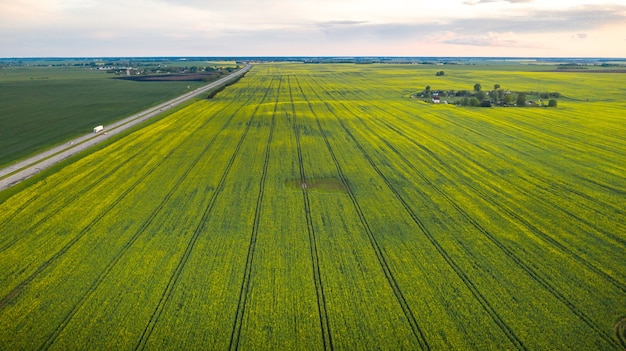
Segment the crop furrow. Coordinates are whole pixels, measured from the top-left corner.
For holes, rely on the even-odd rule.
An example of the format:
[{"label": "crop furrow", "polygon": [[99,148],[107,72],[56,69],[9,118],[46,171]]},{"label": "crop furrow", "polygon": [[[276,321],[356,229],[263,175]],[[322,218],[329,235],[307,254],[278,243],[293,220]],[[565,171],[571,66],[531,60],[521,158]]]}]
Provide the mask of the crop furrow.
[{"label": "crop furrow", "polygon": [[[589,317],[579,309],[564,295],[547,280],[541,277],[533,268],[528,265],[511,250],[503,244],[454,201],[444,192],[436,186],[421,172],[400,152],[384,137],[379,139],[400,158],[418,177],[442,197],[482,234],[490,241],[494,244],[519,267],[523,270],[535,281],[554,296],[558,300],[562,302],[567,308],[606,341],[614,346],[617,346],[614,339],[601,328]],[[385,178],[370,158],[365,152],[349,130],[341,123],[344,128],[373,167],[383,178]],[[385,181],[402,203],[404,201],[390,183],[385,179]],[[377,134],[366,126],[373,136]]]},{"label": "crop furrow", "polygon": [[[507,214],[515,219],[536,235],[544,240],[586,267],[590,270],[604,279],[620,290],[626,293],[626,288],[622,283],[587,260],[571,249],[544,232],[522,217],[502,202],[497,200],[486,192],[471,184],[465,183],[470,188],[477,194],[498,207],[498,209],[502,210]],[[410,142],[416,145],[415,141],[396,128],[383,121],[382,123],[390,129],[393,130]],[[462,180],[463,176],[459,175],[459,176]],[[447,145],[452,148],[454,146],[449,145]]]},{"label": "crop furrow", "polygon": [[134,349],[137,350],[143,350],[160,317],[183,270],[205,224],[208,220],[209,216],[212,211],[218,197],[222,193],[225,183],[227,177],[246,137],[250,129],[251,125],[260,106],[266,98],[268,93],[271,88],[272,80],[266,90],[261,102],[257,105],[243,133],[230,158],[214,192],[211,197],[208,204],[189,241],[184,252],[168,282],[151,317]]},{"label": "crop furrow", "polygon": [[269,163],[271,147],[275,125],[275,121],[278,104],[279,95],[282,82],[282,77],[279,81],[278,89],[272,117],[270,131],[266,145],[265,156],[261,178],[260,180],[253,224],[243,277],[240,291],[238,304],[234,322],[230,341],[229,350],[238,350],[241,334],[241,330],[247,302],[248,301],[250,282],[256,244],[258,234],[265,189],[265,185]]},{"label": "crop furrow", "polygon": [[[94,184],[99,184],[103,180],[109,177],[114,173],[121,168],[125,166],[125,163],[116,163],[116,167],[109,167],[106,172],[98,172],[101,174],[91,182],[85,182],[86,186],[73,190],[73,195],[63,199],[63,201],[59,201],[60,205],[50,211],[42,218],[38,221],[31,225],[27,228],[24,228],[27,233],[31,228],[36,228],[42,224],[62,210],[69,204],[70,204],[83,195],[86,190],[94,186]],[[126,162],[129,162],[139,155],[141,155],[141,150],[128,158]],[[94,179],[89,177],[85,177],[85,179]]]},{"label": "crop furrow", "polygon": [[173,154],[178,148],[173,148],[171,151],[154,165],[110,204],[101,212],[85,227],[80,231],[78,235],[71,240],[56,253],[42,264],[30,275],[20,283],[10,292],[0,300],[0,312],[13,300],[22,292],[25,287],[29,284],[44,270],[66,252],[77,242],[124,198],[151,174]]},{"label": "crop furrow", "polygon": [[[192,162],[175,184],[169,191],[163,199],[125,245],[120,250],[99,275],[79,301],[66,316],[40,348],[40,350],[46,350],[53,345],[57,338],[69,323],[78,311],[94,293],[98,287],[118,263],[121,258],[140,236],[150,225],[176,192],[180,186],[215,142],[217,138],[228,126],[236,114],[244,105],[241,105],[229,118],[219,131],[214,135],[204,148]],[[219,112],[218,111],[199,128],[196,130],[200,130],[216,117]],[[231,104],[220,110],[222,111]]]},{"label": "crop furrow", "polygon": [[480,291],[461,268],[437,241],[432,234],[419,218],[413,211],[404,198],[400,195],[387,178],[373,161],[353,135],[345,126],[343,122],[338,118],[340,124],[346,133],[352,140],[363,155],[367,159],[371,166],[382,179],[393,194],[401,203],[409,215],[422,231],[431,243],[465,284],[479,302],[483,308],[492,318],[513,344],[520,350],[525,350],[526,348],[521,341],[509,327]]},{"label": "crop furrow", "polygon": [[[486,140],[490,139],[490,136],[483,134],[465,124],[458,122],[453,119],[445,119],[445,121],[458,127],[472,132]],[[384,114],[389,115],[391,109],[395,110],[399,115],[405,115],[408,113],[390,104],[384,109],[377,105],[373,104],[372,107]],[[549,184],[553,181],[537,174],[533,174],[531,169],[529,169],[527,165],[518,163],[514,165],[521,167],[519,169],[524,169],[533,177]],[[541,146],[529,142],[529,140],[510,133],[505,134],[520,144],[527,144],[537,148],[541,148]],[[622,211],[607,203],[600,201],[599,199],[587,196],[585,198],[593,203],[598,204],[601,208],[608,207],[618,212],[618,213]],[[501,155],[486,149],[479,145],[475,144],[472,147],[476,147],[491,154],[508,163],[515,161],[510,158],[505,158]],[[465,154],[451,143],[445,144],[460,155]],[[571,187],[563,185],[564,189],[569,192],[577,194],[580,193]],[[373,99],[371,95],[364,91],[359,90],[359,93]],[[480,166],[485,171],[492,173],[489,167]],[[534,157],[515,149],[512,149],[521,154],[524,154],[531,158]],[[621,193],[626,193],[626,192],[620,192],[609,187],[607,189]],[[505,131],[498,130],[498,134],[503,134]],[[517,188],[517,184],[513,183],[510,185]],[[480,165],[476,160],[472,160],[475,164]],[[548,164],[549,168],[555,165]],[[412,126],[404,121],[410,128]],[[559,205],[555,207],[560,209]],[[525,131],[521,130],[522,134]]]},{"label": "crop furrow", "polygon": [[[29,232],[32,228],[36,228],[41,225],[72,203],[95,185],[99,184],[127,164],[137,157],[145,155],[145,152],[154,146],[148,145],[136,150],[135,152],[122,163],[118,162],[110,162],[117,167],[107,167],[106,172],[102,172],[102,168],[97,168],[97,171],[90,172],[99,174],[95,178],[91,176],[91,174],[82,176],[80,184],[85,186],[77,187],[72,189],[72,195],[66,198],[59,199],[59,201],[53,201],[56,207],[47,212],[45,216],[29,226],[29,227],[23,229],[24,232]],[[0,249],[0,253],[11,247],[17,240],[16,238],[9,243],[1,248]],[[46,209],[50,209],[50,207],[46,207]]]},{"label": "crop furrow", "polygon": [[[560,211],[579,222],[584,224],[589,228],[598,233],[601,234],[626,248],[626,239],[625,239],[614,233],[609,232],[588,221],[588,220],[564,208],[559,207]],[[522,176],[519,177],[519,178],[548,193],[550,193],[549,189],[541,185],[532,183],[530,180]],[[522,190],[520,191],[529,197],[534,199],[539,203],[542,199],[533,192],[530,192],[526,190]],[[567,192],[567,190],[563,190],[561,185],[557,183],[553,183],[554,188],[561,189],[562,192]],[[571,191],[582,197],[588,197],[582,193]],[[598,211],[590,207],[586,206],[590,211],[598,212]],[[616,208],[614,213],[620,213]]]},{"label": "crop furrow", "polygon": [[[29,205],[33,202],[41,195],[37,194],[36,194],[26,201],[16,209],[9,215],[2,219],[2,222],[0,222],[0,227],[3,227],[5,224],[10,222],[15,216],[19,214]],[[0,249],[1,253],[2,249]]]},{"label": "crop furrow", "polygon": [[340,179],[347,192],[352,203],[358,215],[359,219],[365,230],[371,245],[388,282],[410,325],[411,329],[419,344],[422,350],[429,350],[430,346],[417,322],[415,317],[402,292],[394,276],[378,243],[375,238],[367,220],[344,174],[340,164],[333,150],[317,114],[314,110],[310,102],[304,93],[298,81],[299,88],[308,106],[309,109],[315,118],[317,123],[318,128],[323,138],[338,173]]},{"label": "crop furrow", "polygon": [[[533,178],[535,178],[547,184],[554,184],[563,190],[567,192],[575,194],[583,198],[592,203],[594,203],[603,208],[609,208],[617,212],[621,211],[610,204],[602,202],[599,200],[574,189],[571,187],[564,184],[557,184],[553,181],[537,174],[532,174],[526,165],[517,162],[514,165],[527,170]],[[513,160],[510,158],[506,158],[499,154],[497,154],[478,145],[473,145],[493,155],[502,160],[513,164]],[[520,144],[526,142],[526,139],[510,134],[506,134]],[[451,119],[447,121],[461,128],[467,128],[462,124]],[[518,153],[523,154],[531,159],[533,156],[515,149],[512,149]],[[482,167],[486,171],[497,176],[493,171],[486,167]],[[461,154],[456,146],[448,145],[453,149]],[[520,129],[520,133],[524,133],[524,130]],[[486,139],[489,139],[485,136],[482,136]],[[556,207],[560,210],[562,208]],[[511,185],[515,186],[517,185],[513,184]],[[586,150],[584,153],[589,151]]]},{"label": "crop furrow", "polygon": [[321,273],[316,235],[310,208],[310,202],[308,194],[308,188],[301,147],[300,138],[300,130],[296,120],[296,113],[291,88],[290,81],[288,79],[290,99],[294,123],[293,125],[296,142],[301,185],[310,246],[310,250],[317,301],[323,345],[325,350],[333,350],[333,346],[331,330],[326,305],[326,298],[324,292],[324,288]]},{"label": "crop furrow", "polygon": [[[6,217],[4,221],[0,224],[0,227],[4,227],[5,224],[10,222],[15,216],[19,214],[30,204],[36,200],[39,196],[39,194],[37,194],[22,204],[18,209],[14,210],[12,214]],[[13,239],[7,242],[1,247],[0,248],[0,254],[4,251],[11,247],[18,239],[18,235],[13,235]]]},{"label": "crop furrow", "polygon": [[146,178],[151,174],[166,160],[164,159],[154,165],[110,204],[101,212],[96,217],[62,248],[42,264],[30,275],[0,300],[0,312],[23,291],[25,287],[31,283],[34,279],[52,263],[64,254],[107,214]]},{"label": "crop furrow", "polygon": [[598,181],[587,177],[582,176],[578,174],[574,174],[574,178],[575,177],[583,181],[588,182],[607,190],[611,192],[622,196],[626,196],[626,190],[616,188],[612,186]]}]

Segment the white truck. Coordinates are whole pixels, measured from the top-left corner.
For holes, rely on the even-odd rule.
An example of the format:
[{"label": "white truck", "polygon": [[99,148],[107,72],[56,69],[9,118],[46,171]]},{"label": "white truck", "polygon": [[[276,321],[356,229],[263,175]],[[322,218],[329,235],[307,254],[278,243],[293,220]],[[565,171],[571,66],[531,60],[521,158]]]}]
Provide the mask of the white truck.
[{"label": "white truck", "polygon": [[97,133],[103,130],[105,128],[101,125],[98,126],[97,126],[93,129],[93,133]]}]

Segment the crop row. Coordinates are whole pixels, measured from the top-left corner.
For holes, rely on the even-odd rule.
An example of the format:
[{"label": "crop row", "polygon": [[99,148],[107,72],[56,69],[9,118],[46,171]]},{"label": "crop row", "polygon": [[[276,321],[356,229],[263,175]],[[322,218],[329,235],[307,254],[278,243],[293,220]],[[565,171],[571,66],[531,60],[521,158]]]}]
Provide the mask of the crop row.
[{"label": "crop row", "polygon": [[64,168],[0,204],[0,344],[9,349],[149,349],[299,349],[322,350],[385,349],[618,349],[620,344],[613,328],[625,309],[624,255],[623,170],[625,144],[618,134],[601,137],[606,130],[625,131],[610,108],[596,114],[597,124],[585,122],[586,105],[548,110],[467,109],[429,105],[407,98],[412,89],[404,80],[414,72],[410,66],[257,65],[246,77],[208,101],[198,102]]}]

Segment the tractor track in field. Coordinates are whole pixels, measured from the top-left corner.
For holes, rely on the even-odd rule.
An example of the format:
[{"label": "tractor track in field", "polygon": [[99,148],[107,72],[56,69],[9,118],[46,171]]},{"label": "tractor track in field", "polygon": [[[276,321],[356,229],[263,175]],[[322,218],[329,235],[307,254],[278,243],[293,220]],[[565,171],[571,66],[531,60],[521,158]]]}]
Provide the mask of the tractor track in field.
[{"label": "tractor track in field", "polygon": [[[73,318],[78,311],[88,300],[93,294],[99,286],[118,263],[121,258],[140,236],[152,223],[154,219],[158,215],[198,163],[215,142],[217,138],[228,126],[233,119],[235,115],[245,104],[243,104],[234,112],[218,132],[214,134],[201,153],[195,158],[187,169],[169,191],[157,207],[153,210],[151,214],[131,237],[127,243],[123,245],[114,258],[108,264],[77,303],[73,306],[71,310],[38,350],[47,350],[53,345],[58,337]],[[197,131],[202,129],[218,115],[218,114],[234,103],[232,102],[219,111],[215,112],[207,121],[195,130]],[[176,149],[182,147],[181,143]]]},{"label": "tractor track in field", "polygon": [[145,349],[147,342],[160,318],[161,315],[183,271],[204,226],[208,220],[209,216],[213,209],[218,197],[222,192],[227,177],[247,135],[258,110],[260,106],[266,98],[273,82],[273,78],[269,85],[265,90],[265,94],[260,102],[255,109],[242,134],[238,143],[235,148],[231,157],[228,162],[215,190],[212,195],[206,207],[202,216],[191,237],[183,254],[169,280],[162,294],[156,307],[143,331],[141,336],[133,350],[141,350]]},{"label": "tractor track in field", "polygon": [[[466,185],[487,200],[497,205],[502,210],[515,219],[540,238],[558,249],[586,267],[590,270],[604,279],[620,290],[626,293],[626,287],[616,279],[585,259],[573,250],[563,244],[538,228],[528,221],[523,218],[501,202],[484,192],[479,190],[473,185],[466,183]],[[390,129],[400,134],[405,138],[422,149],[424,149],[421,145],[416,144],[414,140],[406,136],[396,127],[391,126],[381,119],[377,119],[387,126]],[[459,149],[449,144],[445,144],[458,154],[463,154]],[[389,110],[384,110],[376,106],[373,106],[385,114],[389,114]],[[393,109],[402,114],[406,114],[406,112],[398,109],[390,105]],[[467,128],[455,121],[450,122],[464,128]],[[537,175],[532,175],[536,178],[548,182],[544,179]],[[440,164],[445,164],[436,157],[435,157]],[[488,170],[488,167],[480,166],[483,169]],[[603,205],[601,202],[595,201],[593,202]],[[606,205],[616,210],[612,205]],[[561,211],[564,211],[558,206],[556,207]],[[404,120],[403,124],[408,124]],[[509,159],[504,161],[510,162]],[[479,166],[480,164],[474,161]],[[362,93],[368,96],[368,94]]]},{"label": "tractor track in field", "polygon": [[[616,346],[615,340],[600,327],[593,322],[593,320],[580,310],[570,301],[556,288],[550,284],[548,280],[542,278],[533,268],[528,265],[511,250],[503,244],[485,228],[473,218],[444,192],[436,186],[425,176],[398,150],[386,139],[379,138],[390,149],[423,181],[434,190],[452,206],[482,234],[495,245],[510,259],[520,268],[524,271],[535,281],[562,303],[575,315],[611,345]],[[340,121],[346,133],[350,136],[374,169],[378,172],[401,202],[404,202],[400,195],[377,167],[366,152],[345,125]],[[373,135],[377,135],[367,124],[363,123]],[[410,141],[404,134],[399,134],[403,137]],[[405,209],[409,210],[406,206]]]},{"label": "tractor track in field", "polygon": [[[537,174],[529,173],[530,176],[540,182],[549,185],[562,192],[574,194],[587,201],[591,204],[595,204],[600,207],[609,208],[615,213],[619,213],[622,211],[609,203],[602,202],[573,188],[562,183],[549,180]],[[626,245],[626,241],[618,236],[603,229],[576,215],[560,206],[556,206],[557,209],[568,216],[583,223],[593,230],[622,245]],[[499,154],[494,153],[478,145],[474,145],[485,152],[495,156],[499,159],[513,165],[518,166],[521,170],[527,167],[510,159],[506,159]],[[539,197],[535,194],[530,192],[516,184],[509,183],[520,192],[540,202],[544,202],[544,199]],[[520,179],[524,180],[535,187],[544,191],[547,193],[552,194],[548,189],[520,175]],[[485,171],[498,178],[499,175],[487,167],[480,165],[477,161],[473,161]],[[507,135],[518,142],[527,142],[521,138],[508,133]],[[463,154],[460,150],[451,144],[446,145],[459,154]],[[464,125],[451,120],[448,122],[464,129]],[[587,207],[592,211],[599,212],[596,208]],[[487,137],[482,134],[472,130],[473,132],[486,138]],[[523,154],[520,150],[514,151]]]},{"label": "tractor track in field", "polygon": [[[319,318],[320,318],[320,325],[324,350],[334,350],[332,335],[327,310],[326,300],[320,266],[317,244],[317,239],[310,208],[310,202],[308,194],[308,187],[301,186],[309,240],[314,282],[315,284]],[[307,180],[304,165],[300,139],[300,132],[299,127],[296,122],[296,114],[291,87],[290,80],[288,80],[289,88],[289,92],[293,118],[294,131],[296,142],[301,184],[306,184]]]},{"label": "tractor track in field", "polygon": [[69,143],[70,146],[66,143],[53,147],[29,158],[4,168],[0,169],[0,190],[11,187],[26,179],[31,177],[45,169],[50,167],[109,138],[151,118],[175,106],[185,102],[193,98],[198,95],[220,86],[227,84],[230,81],[246,74],[252,67],[249,63],[246,66],[237,71],[197,89],[123,119],[112,123],[107,129],[108,136],[101,134],[87,134],[75,139]]},{"label": "tractor track in field", "polygon": [[[120,163],[117,167],[113,168],[108,167],[106,172],[94,171],[82,178],[89,179],[85,182],[81,182],[81,184],[85,183],[86,185],[77,190],[72,188],[73,195],[54,202],[56,206],[37,222],[22,230],[27,233],[31,228],[36,228],[53,216],[65,208],[66,205],[71,203],[82,195],[85,190],[89,189],[103,180],[110,176],[118,170],[124,165]],[[130,162],[136,157],[142,154],[146,150],[150,149],[154,146],[147,146],[133,151],[135,153],[125,161]],[[1,247],[0,248],[0,253],[6,250],[17,241],[17,237],[15,239]],[[34,199],[30,199],[27,203],[23,204],[18,211],[14,211],[12,218],[16,215],[28,205],[33,202]],[[91,173],[97,173],[96,179],[91,177]],[[192,124],[192,119],[185,124],[185,126]],[[58,183],[64,182],[61,179]],[[9,221],[7,220],[0,226]],[[40,197],[37,194],[35,198]]]},{"label": "tractor track in field", "polygon": [[173,154],[178,149],[174,147],[170,152],[151,167],[135,182],[129,187],[101,212],[85,227],[73,238],[68,242],[56,253],[38,267],[34,272],[21,282],[12,290],[0,300],[0,313],[9,304],[42,272],[51,264],[64,254],[75,244],[93,227],[106,215],[147,177],[151,174]]},{"label": "tractor track in field", "polygon": [[155,171],[164,160],[163,160],[154,165],[110,204],[101,212],[85,227],[73,238],[68,242],[56,253],[38,267],[35,271],[19,284],[0,300],[0,312],[13,300],[22,292],[24,288],[28,285],[42,272],[51,264],[73,247],[73,245],[77,242],[93,227],[119,203],[147,177]]},{"label": "tractor track in field", "polygon": [[[0,221],[0,227],[2,227],[7,223],[11,222],[11,221],[16,215],[20,213],[27,207],[37,199],[39,198],[40,194],[34,194],[34,195],[22,204],[9,215],[3,218],[1,223]],[[1,253],[2,249],[0,249]]]},{"label": "tractor track in field", "polygon": [[393,194],[402,205],[414,222],[420,229],[435,248],[470,291],[475,298],[507,337],[512,344],[519,350],[528,350],[523,343],[497,312],[494,308],[457,263],[452,258],[435,238],[418,216],[414,212],[406,201],[393,186],[390,181],[378,167],[363,147],[341,120],[334,113],[332,107],[325,102],[330,112],[332,112],[343,129],[362,154],[368,161],[370,165],[382,179]]},{"label": "tractor track in field", "polygon": [[229,345],[229,350],[238,350],[241,336],[241,331],[243,323],[243,319],[246,309],[250,289],[252,268],[259,229],[265,189],[265,185],[271,152],[271,145],[273,138],[274,129],[280,91],[282,83],[282,77],[279,81],[272,117],[270,131],[266,144],[264,161],[261,178],[259,184],[259,189],[256,203],[255,212],[246,261],[238,302]]},{"label": "tractor track in field", "polygon": [[[28,206],[39,198],[40,194],[36,194],[26,201],[15,210],[14,210],[12,214],[6,217],[4,221],[0,223],[0,227],[4,227],[6,223],[10,223],[13,218],[24,210]],[[13,239],[4,243],[0,249],[0,254],[6,250],[18,240],[17,236],[14,234]]]},{"label": "tractor track in field", "polygon": [[[400,287],[387,262],[382,250],[379,245],[355,196],[346,178],[324,130],[318,116],[304,92],[298,80],[296,79],[297,83],[302,95],[315,119],[319,130],[323,138],[338,173],[338,175],[356,211],[360,221],[364,228],[367,236],[390,286],[408,321],[412,331],[422,350],[430,350],[429,344],[400,288]],[[318,95],[318,99],[322,101]]]},{"label": "tractor track in field", "polygon": [[[86,186],[82,187],[78,191],[73,191],[73,195],[63,199],[61,201],[55,202],[55,206],[61,203],[46,214],[46,215],[33,224],[31,224],[28,228],[24,228],[24,232],[28,232],[31,228],[36,228],[49,219],[58,213],[65,208],[65,206],[71,203],[82,195],[85,190],[100,182],[108,177],[116,171],[123,167],[125,165],[120,163],[117,167],[113,168],[108,168],[106,172],[101,172],[99,176],[92,182],[88,182]],[[17,240],[17,238],[0,249],[0,253],[11,247]],[[127,160],[130,161],[140,154],[139,151]]]},{"label": "tractor track in field", "polygon": [[614,329],[615,336],[617,339],[621,347],[625,350],[626,350],[626,317],[623,317],[615,324]]},{"label": "tractor track in field", "polygon": [[[592,203],[605,208],[610,208],[614,213],[619,213],[622,211],[609,203],[601,202],[594,198],[562,183],[549,180],[536,174],[530,174],[531,177],[542,183],[552,186],[561,191],[574,194]],[[626,241],[613,234],[609,233],[586,221],[581,221],[591,228],[604,235],[618,242],[625,246]],[[496,154],[489,150],[485,149],[478,145],[474,145],[484,151],[520,168],[526,166],[518,163],[512,163],[512,159],[506,159],[499,154]],[[546,188],[532,182],[524,177],[519,177],[534,186],[543,190],[548,193],[552,193]],[[518,190],[537,200],[542,200],[535,195],[516,185]],[[516,135],[508,133],[507,136],[521,143],[527,141]],[[558,207],[559,210],[575,219],[581,219],[575,215],[561,207]],[[464,124],[451,120],[447,121],[455,125],[460,128],[465,128]],[[489,168],[480,166],[487,172],[495,176],[499,176]],[[483,134],[473,130],[471,131],[486,138],[487,137]],[[460,153],[456,147],[449,145],[449,147]],[[516,152],[530,156],[518,150],[514,151]],[[518,128],[521,134],[525,131],[520,128]],[[589,208],[592,210],[598,212],[596,209]]]},{"label": "tractor track in field", "polygon": [[[557,186],[564,191],[575,194],[589,201],[602,207],[607,207],[616,213],[621,213],[622,210],[608,203],[600,201],[575,189],[564,184],[555,184]],[[446,122],[454,125],[462,129],[467,130],[488,140],[488,136],[469,126],[455,121],[454,119],[445,119]],[[520,137],[519,135],[513,134],[499,130],[499,134],[503,134],[520,143],[527,144],[535,148],[542,149],[543,147]],[[488,153],[496,156],[501,160],[511,163],[513,160],[504,158],[499,154],[495,154],[491,151],[484,148],[479,145],[472,145]],[[547,184],[554,184],[552,180],[546,178],[529,172],[532,177]],[[390,104],[390,106],[401,115],[407,115],[407,112],[396,107]],[[371,106],[385,114],[390,115],[389,110],[382,109],[377,106]],[[483,170],[496,176],[488,167],[484,167],[474,160],[477,165],[480,165]],[[610,187],[605,187],[612,192],[625,193]],[[584,180],[594,183],[592,180],[585,179],[574,173],[573,176],[578,177]],[[359,90],[359,92],[366,96],[371,97],[371,94],[366,93],[365,91]],[[519,150],[513,149],[517,152],[532,157],[532,156]],[[517,163],[522,169],[527,166]],[[464,154],[455,148],[454,150],[459,154]],[[517,128],[520,133],[524,133],[523,129]],[[512,125],[506,124],[511,129],[515,129]],[[558,142],[558,140],[552,137],[553,141]],[[615,240],[615,235],[610,237]],[[408,124],[404,120],[403,124]],[[601,187],[603,185],[595,183]],[[545,134],[544,131],[539,133]]]},{"label": "tractor track in field", "polygon": [[[562,252],[568,255],[591,271],[600,276],[607,281],[620,290],[626,293],[626,287],[620,282],[593,264],[582,257],[576,252],[544,232],[522,217],[508,206],[482,190],[471,184],[465,183],[467,186],[484,199],[494,204],[508,215],[523,225],[538,237],[550,244]],[[420,147],[422,147],[415,143],[414,140],[407,136],[400,130],[392,126],[385,122],[380,122],[388,127],[388,129],[393,130],[411,143]],[[447,145],[455,150],[455,152],[460,152],[459,150],[449,145]],[[456,170],[450,169],[451,171],[456,172]],[[437,159],[442,164],[444,163]]]}]

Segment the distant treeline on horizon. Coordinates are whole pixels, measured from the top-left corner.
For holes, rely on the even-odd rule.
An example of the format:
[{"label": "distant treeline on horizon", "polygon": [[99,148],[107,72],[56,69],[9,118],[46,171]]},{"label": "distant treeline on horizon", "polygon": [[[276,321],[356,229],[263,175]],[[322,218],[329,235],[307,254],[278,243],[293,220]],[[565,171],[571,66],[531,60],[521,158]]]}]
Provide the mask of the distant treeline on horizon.
[{"label": "distant treeline on horizon", "polygon": [[148,62],[197,61],[226,61],[249,62],[292,62],[315,63],[416,63],[427,64],[438,63],[451,64],[460,63],[493,62],[513,63],[520,62],[566,63],[589,64],[626,62],[626,58],[609,58],[553,57],[468,57],[408,56],[404,57],[394,56],[170,56],[143,57],[138,56],[136,57],[26,57],[0,58],[0,61],[8,62],[25,63],[41,61],[51,62],[78,61],[136,62],[135,61]]}]

